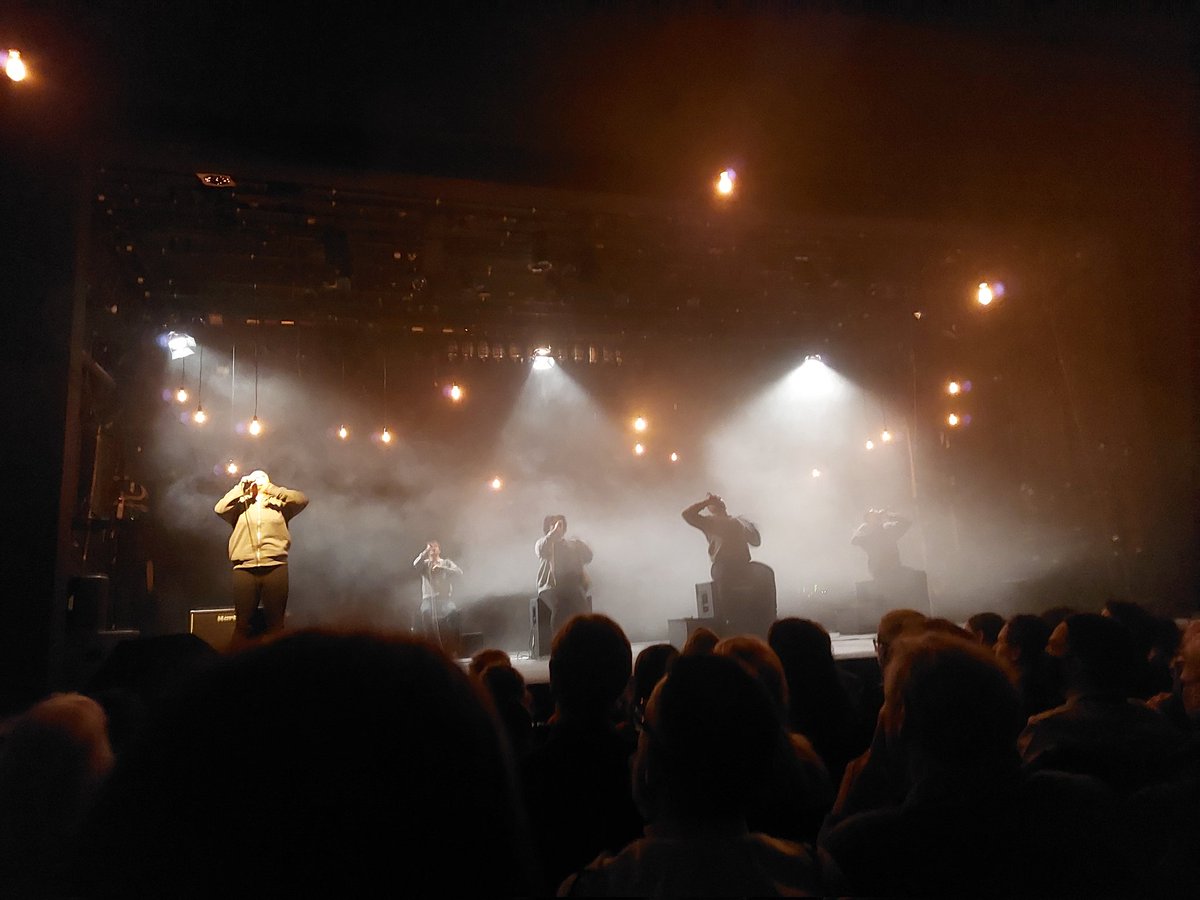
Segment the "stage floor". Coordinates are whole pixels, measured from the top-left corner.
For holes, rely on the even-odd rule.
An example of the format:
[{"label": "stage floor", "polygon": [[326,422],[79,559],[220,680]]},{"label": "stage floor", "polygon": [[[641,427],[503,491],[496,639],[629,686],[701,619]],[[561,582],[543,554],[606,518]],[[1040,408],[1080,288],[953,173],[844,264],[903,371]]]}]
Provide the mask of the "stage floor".
[{"label": "stage floor", "polygon": [[[868,659],[875,657],[874,642],[875,634],[841,634],[836,632],[831,634],[833,653],[836,660]],[[548,658],[530,659],[528,653],[509,654],[513,665],[523,676],[527,684],[545,684],[549,682]],[[634,659],[651,641],[631,644]],[[464,659],[459,662],[465,667],[470,660]]]}]

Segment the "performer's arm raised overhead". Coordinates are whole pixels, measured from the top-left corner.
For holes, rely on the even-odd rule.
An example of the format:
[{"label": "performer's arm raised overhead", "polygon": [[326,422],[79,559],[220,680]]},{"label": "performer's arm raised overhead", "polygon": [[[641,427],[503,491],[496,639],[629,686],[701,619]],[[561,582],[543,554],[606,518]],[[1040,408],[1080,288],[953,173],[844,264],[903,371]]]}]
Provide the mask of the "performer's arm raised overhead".
[{"label": "performer's arm raised overhead", "polygon": [[703,510],[712,507],[714,503],[721,503],[721,498],[709,492],[704,499],[692,504],[682,511],[682,518],[689,524],[697,528],[703,529],[705,516],[702,515]]}]

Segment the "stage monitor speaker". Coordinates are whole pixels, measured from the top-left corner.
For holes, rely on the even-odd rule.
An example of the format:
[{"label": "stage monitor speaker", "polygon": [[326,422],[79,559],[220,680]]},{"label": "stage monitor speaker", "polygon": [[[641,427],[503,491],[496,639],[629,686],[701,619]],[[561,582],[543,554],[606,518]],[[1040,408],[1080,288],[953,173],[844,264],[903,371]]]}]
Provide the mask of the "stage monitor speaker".
[{"label": "stage monitor speaker", "polygon": [[530,600],[529,608],[530,612],[530,652],[531,658],[538,659],[549,655],[553,636],[551,632],[551,610],[540,598],[535,597]]},{"label": "stage monitor speaker", "polygon": [[696,618],[703,619],[714,619],[717,604],[716,587],[713,582],[695,584],[696,600]]},{"label": "stage monitor speaker", "polygon": [[65,624],[69,634],[90,634],[108,627],[110,600],[110,578],[104,574],[94,574],[70,578],[68,585],[67,608]]},{"label": "stage monitor speaker", "polygon": [[236,616],[233,608],[218,608],[216,609],[194,609],[189,612],[189,633],[202,639],[215,650],[222,651],[228,649],[233,637]]}]

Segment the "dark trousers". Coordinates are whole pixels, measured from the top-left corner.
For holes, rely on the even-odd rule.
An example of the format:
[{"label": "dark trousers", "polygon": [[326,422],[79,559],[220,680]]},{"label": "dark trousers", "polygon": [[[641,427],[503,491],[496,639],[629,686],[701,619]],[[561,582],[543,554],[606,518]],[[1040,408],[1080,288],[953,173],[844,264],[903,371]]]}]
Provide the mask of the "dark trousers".
[{"label": "dark trousers", "polygon": [[263,613],[264,635],[271,635],[283,629],[289,590],[288,567],[286,563],[277,565],[233,570],[233,597],[235,613],[234,635],[230,646],[232,650],[251,641],[251,622],[255,612],[261,606]]},{"label": "dark trousers", "polygon": [[573,616],[591,613],[591,599],[582,588],[573,589],[551,588],[539,593],[539,599],[550,611],[550,632],[552,638]]},{"label": "dark trousers", "polygon": [[420,610],[418,614],[418,626],[416,630],[432,643],[440,646],[447,654],[456,657],[462,653],[462,632],[461,613],[456,610],[445,615],[439,616],[435,620],[431,610]]}]

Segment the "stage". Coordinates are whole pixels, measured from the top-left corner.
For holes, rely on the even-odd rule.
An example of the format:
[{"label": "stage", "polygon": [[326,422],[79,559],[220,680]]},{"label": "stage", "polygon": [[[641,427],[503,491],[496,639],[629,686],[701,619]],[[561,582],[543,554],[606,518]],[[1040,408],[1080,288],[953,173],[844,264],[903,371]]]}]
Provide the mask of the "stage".
[{"label": "stage", "polygon": [[[842,634],[834,632],[831,636],[834,657],[836,662],[849,662],[857,660],[875,660],[874,634]],[[528,652],[510,654],[513,667],[522,674],[528,685],[544,685],[549,683],[549,657],[531,658]],[[635,661],[639,653],[654,642],[638,642],[630,644]],[[460,663],[465,669],[470,659],[461,659]]]}]

